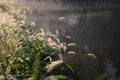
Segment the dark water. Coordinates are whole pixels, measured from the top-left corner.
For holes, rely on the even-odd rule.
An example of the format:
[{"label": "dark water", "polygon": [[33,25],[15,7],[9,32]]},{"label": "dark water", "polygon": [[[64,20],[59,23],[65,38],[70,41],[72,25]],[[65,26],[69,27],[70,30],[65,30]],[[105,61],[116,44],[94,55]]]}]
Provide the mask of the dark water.
[{"label": "dark water", "polygon": [[[26,22],[27,21],[35,21],[37,25],[37,26],[35,29],[36,32],[40,32],[39,31],[41,27],[45,29],[45,31],[49,31],[54,33],[57,29],[60,33],[62,38],[63,37],[68,33],[72,37],[72,41],[76,43],[78,47],[77,46],[77,51],[79,52],[83,51],[84,52],[93,52],[100,56],[102,56],[102,58],[107,58],[112,59],[116,66],[120,68],[119,62],[120,62],[120,19],[120,5],[118,0],[112,1],[114,0],[108,1],[100,0],[102,1],[98,2],[95,0],[92,1],[88,0],[76,0],[72,2],[72,0],[60,0],[63,2],[61,2],[58,0],[56,0],[56,2],[53,0],[46,0],[46,2],[45,2],[41,0],[16,0],[17,4],[26,8],[28,8],[34,12],[31,14],[27,14]],[[63,22],[58,19],[61,17],[65,17],[69,20],[67,22]]]}]

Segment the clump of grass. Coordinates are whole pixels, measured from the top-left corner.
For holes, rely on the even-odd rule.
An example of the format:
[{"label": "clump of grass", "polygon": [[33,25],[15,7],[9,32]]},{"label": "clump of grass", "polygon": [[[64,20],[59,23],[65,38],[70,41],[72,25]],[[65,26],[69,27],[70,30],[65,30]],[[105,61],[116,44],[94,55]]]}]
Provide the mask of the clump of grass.
[{"label": "clump of grass", "polygon": [[[0,4],[0,14],[1,18],[0,19],[0,52],[0,76],[4,77],[4,79],[18,79],[23,80],[25,79],[40,80],[44,79],[46,75],[46,66],[51,63],[52,59],[53,56],[55,60],[58,60],[59,58],[59,53],[63,52],[66,48],[66,44],[65,43],[61,43],[60,39],[59,41],[58,33],[54,34],[49,33],[45,33],[43,29],[42,28],[40,33],[34,34],[31,35],[30,31],[27,28],[27,26],[25,22],[25,16],[24,18],[25,11],[21,8],[20,8],[13,6],[8,5]],[[49,60],[48,58],[49,56]]]}]

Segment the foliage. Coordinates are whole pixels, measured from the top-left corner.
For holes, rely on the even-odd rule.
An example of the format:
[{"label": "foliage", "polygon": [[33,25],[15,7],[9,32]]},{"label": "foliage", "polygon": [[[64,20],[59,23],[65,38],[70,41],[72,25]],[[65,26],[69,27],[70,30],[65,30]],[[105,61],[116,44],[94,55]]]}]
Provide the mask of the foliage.
[{"label": "foliage", "polygon": [[[27,80],[25,79],[34,80],[41,80],[45,78],[46,74],[46,66],[52,62],[52,57],[54,57],[54,60],[58,60],[59,58],[59,54],[64,51],[65,51],[66,47],[66,44],[61,42],[60,41],[58,35],[59,34],[56,30],[56,34],[46,33],[45,32],[42,28],[41,31],[42,32],[31,34],[28,28],[28,26],[25,22],[25,18],[24,16],[25,12],[26,11],[21,8],[14,6],[7,5],[3,4],[0,4],[0,44],[1,42],[0,47],[0,75],[3,79],[7,80],[8,79],[14,79]],[[67,78],[63,75],[60,76],[60,75],[56,77],[65,78]],[[0,78],[1,80],[1,77]]]}]

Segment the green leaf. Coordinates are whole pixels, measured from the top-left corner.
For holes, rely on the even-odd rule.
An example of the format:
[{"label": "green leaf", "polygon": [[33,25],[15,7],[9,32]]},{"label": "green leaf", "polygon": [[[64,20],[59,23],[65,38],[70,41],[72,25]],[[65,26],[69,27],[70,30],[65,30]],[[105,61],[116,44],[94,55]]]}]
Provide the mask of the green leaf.
[{"label": "green leaf", "polygon": [[74,73],[75,73],[75,71],[68,63],[64,62],[69,69]]},{"label": "green leaf", "polygon": [[68,78],[64,75],[57,75],[55,76],[59,79],[66,79]]},{"label": "green leaf", "polygon": [[10,50],[12,50],[13,45],[12,40],[11,38],[9,45]]}]

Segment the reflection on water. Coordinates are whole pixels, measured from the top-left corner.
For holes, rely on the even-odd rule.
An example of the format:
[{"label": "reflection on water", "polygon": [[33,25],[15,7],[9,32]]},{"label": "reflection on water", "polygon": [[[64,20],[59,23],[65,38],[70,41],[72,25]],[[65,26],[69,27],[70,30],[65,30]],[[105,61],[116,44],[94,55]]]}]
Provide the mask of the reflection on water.
[{"label": "reflection on water", "polygon": [[[23,2],[19,0],[15,0],[18,1],[19,1],[18,4],[31,9],[34,12],[31,14],[27,14],[26,22],[27,21],[35,21],[37,24],[37,26],[35,30],[36,32],[39,31],[40,27],[43,27],[46,31],[50,31],[54,33],[57,30],[59,30],[62,38],[64,36],[68,33],[72,38],[74,43],[75,42],[78,46],[78,51],[86,51],[88,52],[93,51],[98,53],[101,55],[102,53],[102,57],[106,56],[114,60],[119,62],[120,50],[119,44],[120,38],[119,39],[120,29],[120,7],[118,3],[107,3],[109,2],[103,3],[90,3],[84,2],[84,4],[80,3],[81,5],[77,6],[73,5],[74,6],[69,5],[55,4],[51,2],[48,1],[48,3],[43,1],[37,0],[31,0],[31,2],[27,0],[23,0]],[[59,20],[60,17],[64,17],[68,19],[67,22],[63,22]],[[120,64],[118,63],[117,63],[118,65]]]}]

